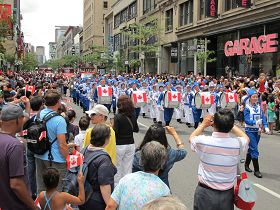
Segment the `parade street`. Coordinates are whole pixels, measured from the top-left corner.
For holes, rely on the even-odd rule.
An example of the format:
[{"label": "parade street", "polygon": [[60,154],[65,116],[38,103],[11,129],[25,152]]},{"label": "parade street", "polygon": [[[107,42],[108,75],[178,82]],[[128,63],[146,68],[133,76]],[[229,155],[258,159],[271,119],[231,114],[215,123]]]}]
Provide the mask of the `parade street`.
[{"label": "parade street", "polygon": [[[262,179],[256,178],[252,173],[248,173],[249,178],[254,184],[254,188],[257,194],[257,201],[254,210],[280,210],[280,169],[279,164],[280,158],[279,154],[280,150],[280,133],[274,133],[274,135],[269,135],[263,134],[259,147],[260,151],[260,168],[263,175]],[[173,194],[180,198],[189,209],[193,209],[193,200],[195,189],[197,185],[197,172],[199,161],[195,153],[190,150],[190,146],[188,140],[189,136],[194,129],[195,128],[189,128],[184,124],[179,124],[174,118],[171,122],[171,126],[174,126],[184,143],[188,153],[186,158],[174,165],[174,166],[170,172],[169,177],[171,190]],[[137,147],[141,142],[148,128],[152,124],[152,120],[148,118],[143,119],[140,115],[138,121],[140,131],[134,135]],[[69,105],[77,112],[77,119],[79,119],[83,114],[81,109],[74,104],[70,103],[66,103]],[[169,135],[168,138],[170,146],[177,147],[174,141]],[[209,129],[203,134],[208,135],[211,135],[211,130]],[[109,117],[113,117],[112,113]],[[250,168],[253,168],[252,164]]]}]

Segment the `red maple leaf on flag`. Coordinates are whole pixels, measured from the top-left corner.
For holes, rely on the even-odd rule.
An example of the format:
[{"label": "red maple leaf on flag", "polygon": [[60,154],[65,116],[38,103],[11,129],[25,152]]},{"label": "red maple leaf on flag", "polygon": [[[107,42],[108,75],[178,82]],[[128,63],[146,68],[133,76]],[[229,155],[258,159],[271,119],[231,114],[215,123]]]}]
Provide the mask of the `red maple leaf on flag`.
[{"label": "red maple leaf on flag", "polygon": [[44,131],[40,134],[39,141],[42,141],[44,137],[45,139],[46,137],[46,131]]}]

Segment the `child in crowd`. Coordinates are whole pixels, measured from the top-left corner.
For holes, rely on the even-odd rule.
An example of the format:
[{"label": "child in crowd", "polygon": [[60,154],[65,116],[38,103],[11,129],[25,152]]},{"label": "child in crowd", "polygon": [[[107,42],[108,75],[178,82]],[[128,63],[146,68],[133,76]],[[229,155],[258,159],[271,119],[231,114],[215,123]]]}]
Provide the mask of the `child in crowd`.
[{"label": "child in crowd", "polygon": [[[267,95],[266,94],[262,94],[261,97],[261,108],[263,112],[266,119],[267,121]],[[265,130],[263,124],[262,127],[262,133],[265,133]]]},{"label": "child in crowd", "polygon": [[276,110],[274,99],[273,95],[269,95],[268,100],[267,112],[268,120],[268,126],[270,131],[270,135],[274,134],[273,133],[273,128],[276,118],[275,110]]},{"label": "child in crowd", "polygon": [[72,209],[67,206],[67,204],[77,205],[81,205],[85,202],[84,181],[84,177],[81,172],[77,178],[78,183],[79,187],[79,193],[78,197],[69,194],[64,192],[59,192],[58,193],[57,188],[59,181],[60,176],[58,170],[54,168],[48,168],[44,174],[43,175],[43,180],[47,190],[40,193],[38,197],[38,200],[41,208],[47,210],[61,210]]},{"label": "child in crowd", "polygon": [[78,135],[76,136],[75,137],[74,142],[76,146],[76,150],[79,151],[80,151],[83,145],[84,139],[86,132],[87,128],[88,129],[90,122],[87,116],[84,116],[80,118],[79,125],[80,131]]}]

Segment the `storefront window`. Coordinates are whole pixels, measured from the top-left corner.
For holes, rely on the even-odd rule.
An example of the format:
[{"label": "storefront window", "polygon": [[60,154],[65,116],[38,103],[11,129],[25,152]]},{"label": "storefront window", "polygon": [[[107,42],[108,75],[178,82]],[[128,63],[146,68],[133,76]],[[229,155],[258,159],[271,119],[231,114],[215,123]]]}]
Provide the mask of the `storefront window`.
[{"label": "storefront window", "polygon": [[229,66],[232,71],[232,73],[236,73],[237,70],[238,72],[238,57],[236,56],[230,57],[226,57],[224,51],[224,46],[227,41],[237,39],[237,32],[231,32],[233,33],[222,34],[224,35],[219,35],[217,38],[217,67],[216,76],[227,75],[227,72],[225,71],[225,67]]},{"label": "storefront window", "polygon": [[[280,77],[279,73],[280,67],[280,23],[279,21],[274,23],[266,25],[266,34],[272,34],[277,33],[278,35],[278,51],[276,53],[272,53],[272,65],[271,72],[268,73],[272,73],[273,76],[277,76],[278,78]],[[278,76],[277,73],[277,69],[278,71]]]},{"label": "storefront window", "polygon": [[[243,73],[246,75],[250,75],[254,74],[255,75],[259,75],[260,71],[261,72],[265,70],[263,68],[265,64],[265,68],[270,68],[264,59],[268,58],[270,61],[269,57],[272,55],[268,55],[271,53],[266,53],[264,54],[257,54],[243,55],[239,56],[239,64],[238,62],[239,68],[239,72]],[[262,25],[258,25],[260,26],[255,26],[253,27],[240,30],[240,38],[244,38],[259,37],[259,36],[264,34],[264,26]]]}]

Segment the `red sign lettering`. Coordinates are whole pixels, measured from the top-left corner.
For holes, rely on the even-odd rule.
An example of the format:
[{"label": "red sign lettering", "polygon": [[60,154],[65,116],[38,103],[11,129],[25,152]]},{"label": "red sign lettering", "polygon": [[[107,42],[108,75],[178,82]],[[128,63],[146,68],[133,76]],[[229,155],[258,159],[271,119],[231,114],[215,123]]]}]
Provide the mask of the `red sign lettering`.
[{"label": "red sign lettering", "polygon": [[216,15],[216,4],[215,0],[211,0],[210,5],[210,15],[211,17],[215,17]]},{"label": "red sign lettering", "polygon": [[247,7],[247,0],[242,0],[242,7]]},{"label": "red sign lettering", "polygon": [[278,46],[278,40],[277,42],[278,34],[276,33],[274,34],[262,35],[257,38],[258,37],[253,37],[250,39],[246,38],[238,40],[233,41],[235,42],[229,41],[225,42],[224,52],[227,57],[231,56],[240,55],[258,54],[265,53],[270,53],[277,52]]}]

